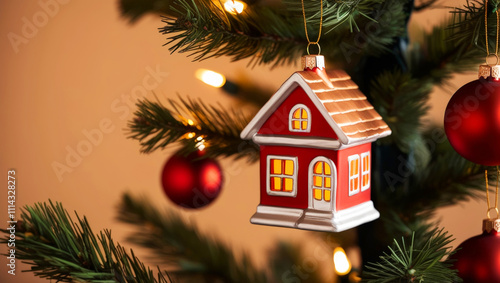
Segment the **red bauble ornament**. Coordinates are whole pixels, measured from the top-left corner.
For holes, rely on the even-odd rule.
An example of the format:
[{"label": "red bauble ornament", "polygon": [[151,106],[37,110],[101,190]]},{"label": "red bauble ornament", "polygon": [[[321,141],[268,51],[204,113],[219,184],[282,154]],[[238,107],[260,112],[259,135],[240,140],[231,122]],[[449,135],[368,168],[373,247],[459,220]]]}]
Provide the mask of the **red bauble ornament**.
[{"label": "red bauble ornament", "polygon": [[221,168],[217,161],[211,158],[203,157],[204,151],[197,151],[186,156],[176,153],[167,161],[163,169],[162,176],[162,183],[164,191],[168,198],[176,204],[182,207],[195,209],[203,207],[214,201],[220,193],[223,181],[223,177]]},{"label": "red bauble ornament", "polygon": [[454,260],[454,268],[458,270],[459,277],[462,278],[464,283],[485,283],[500,282],[500,231],[500,220],[484,220],[490,222],[491,226],[496,226],[496,229],[491,227],[489,232],[486,228],[483,234],[471,238],[465,241],[457,247],[457,252],[450,258]]},{"label": "red bauble ornament", "polygon": [[487,166],[500,165],[500,81],[490,76],[486,80],[482,77],[463,86],[452,96],[446,108],[444,123],[446,134],[451,144],[456,151],[465,158],[473,162]]}]

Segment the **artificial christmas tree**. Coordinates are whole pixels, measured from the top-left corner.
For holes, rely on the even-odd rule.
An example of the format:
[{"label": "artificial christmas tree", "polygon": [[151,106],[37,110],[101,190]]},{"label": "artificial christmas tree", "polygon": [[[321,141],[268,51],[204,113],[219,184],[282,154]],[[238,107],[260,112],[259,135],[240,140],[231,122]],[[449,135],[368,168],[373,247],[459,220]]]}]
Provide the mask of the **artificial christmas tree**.
[{"label": "artificial christmas tree", "polygon": [[[437,207],[453,204],[477,193],[482,186],[477,180],[484,168],[464,160],[445,142],[427,143],[436,140],[432,135],[441,129],[438,125],[422,128],[431,86],[446,83],[452,74],[475,68],[482,56],[483,43],[474,44],[474,38],[485,33],[480,23],[484,18],[483,2],[468,2],[466,7],[455,10],[456,17],[431,31],[423,31],[418,46],[408,41],[406,26],[413,11],[423,11],[437,1],[387,1],[324,1],[322,52],[330,65],[346,71],[392,130],[392,135],[374,143],[372,151],[372,199],[381,214],[380,219],[351,231],[356,236],[364,263],[377,261],[394,238],[401,249],[395,249],[376,265],[370,265],[373,272],[360,271],[361,278],[373,280],[388,275],[377,272],[403,258],[416,263],[399,265],[394,280],[413,280],[453,279],[454,272],[447,263],[441,263],[448,253],[449,240],[428,222]],[[191,54],[195,60],[226,56],[234,60],[250,58],[250,64],[284,65],[294,63],[307,47],[302,22],[300,1],[267,2],[263,1],[247,1],[247,7],[239,14],[227,13],[220,2],[187,0],[144,1],[122,0],[123,15],[136,20],[148,11],[166,15],[161,31],[168,36],[167,46],[173,51]],[[253,267],[246,256],[236,257],[231,249],[197,231],[180,218],[168,214],[160,214],[147,202],[141,203],[128,198],[121,212],[121,219],[145,229],[148,233],[133,236],[135,242],[154,249],[154,253],[171,265],[168,271],[180,281],[268,282],[289,280],[315,282],[322,280],[312,267],[307,274],[301,268],[304,260],[293,245],[277,245],[263,269]],[[151,99],[139,99],[135,118],[130,119],[128,136],[139,141],[143,151],[154,154],[177,141],[185,154],[196,150],[197,137],[204,136],[207,156],[245,159],[251,162],[259,158],[258,148],[252,141],[243,141],[238,137],[253,113],[231,111],[194,100],[174,99],[168,107]],[[61,211],[60,207],[42,206],[41,210],[28,208],[24,217],[25,223],[19,227],[17,247],[24,260],[35,263],[34,268],[40,276],[66,281],[91,280],[94,274],[98,280],[145,280],[143,274],[148,273],[134,257],[127,257],[104,244],[104,254],[123,256],[132,265],[122,270],[142,270],[134,275],[120,272],[112,274],[113,267],[126,265],[113,260],[113,256],[94,256],[100,252],[79,255],[80,250],[86,250],[93,242],[90,229],[83,228],[85,236],[65,228],[59,234],[45,227],[67,227],[60,218],[52,218],[54,209]],[[304,7],[310,23],[314,26],[319,23],[318,1],[306,1]],[[498,3],[490,0],[489,29],[496,29],[493,17]],[[232,98],[248,102],[248,91],[242,87]],[[254,86],[255,96],[271,93]],[[411,241],[401,241],[401,236],[411,236],[413,230],[415,234]],[[237,190],[237,185],[230,185],[223,190]],[[345,234],[339,234],[338,242],[346,241]],[[252,99],[252,103],[262,105],[262,99]],[[76,271],[68,267],[84,266]],[[98,274],[99,266],[106,275]]]}]

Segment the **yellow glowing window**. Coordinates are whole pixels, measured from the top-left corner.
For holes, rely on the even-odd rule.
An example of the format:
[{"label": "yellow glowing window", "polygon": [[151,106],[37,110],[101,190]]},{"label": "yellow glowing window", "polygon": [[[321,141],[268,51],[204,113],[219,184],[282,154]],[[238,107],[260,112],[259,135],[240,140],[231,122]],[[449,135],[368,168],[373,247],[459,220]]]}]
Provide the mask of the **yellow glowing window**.
[{"label": "yellow glowing window", "polygon": [[281,191],[281,178],[277,177],[271,177],[271,191]]},{"label": "yellow glowing window", "polygon": [[278,195],[295,196],[296,192],[296,177],[297,173],[296,158],[294,157],[272,156],[268,156],[268,193],[272,195]]},{"label": "yellow glowing window", "polygon": [[292,176],[294,173],[294,162],[291,160],[284,160],[284,174],[290,176]]},{"label": "yellow glowing window", "polygon": [[331,196],[331,191],[329,190],[324,190],[324,200],[328,202],[329,200],[330,202]]},{"label": "yellow glowing window", "polygon": [[282,160],[276,159],[272,159],[271,162],[272,166],[271,170],[271,174],[282,174]]},{"label": "yellow glowing window", "polygon": [[324,187],[330,188],[331,186],[331,177],[325,177]]},{"label": "yellow glowing window", "polygon": [[324,162],[317,162],[314,167],[314,173],[317,174],[321,174],[323,171],[323,166]]},{"label": "yellow glowing window", "polygon": [[360,189],[359,187],[360,183],[360,174],[359,170],[360,156],[356,154],[356,155],[349,156],[348,160],[349,164],[349,196],[353,195],[358,193]]},{"label": "yellow glowing window", "polygon": [[293,189],[293,179],[291,178],[284,178],[284,187],[283,185],[284,191],[289,192],[291,192]]},{"label": "yellow glowing window", "polygon": [[318,176],[313,176],[314,182],[313,181],[314,185],[314,186],[321,187],[322,187],[322,177]]},{"label": "yellow glowing window", "polygon": [[313,193],[314,199],[319,200],[323,200],[329,203],[331,199],[332,179],[332,172],[331,167],[329,163],[324,161],[319,161],[314,164],[313,169],[312,181],[313,183]]},{"label": "yellow glowing window", "polygon": [[290,131],[301,132],[310,132],[310,115],[309,110],[306,105],[300,104],[298,104],[294,106],[290,112],[290,125],[289,129]]},{"label": "yellow glowing window", "polygon": [[322,198],[322,190],[320,189],[314,189],[314,198],[318,200],[321,200]]},{"label": "yellow glowing window", "polygon": [[298,120],[292,121],[293,125],[292,123],[292,129],[296,130],[300,130],[300,121]]},{"label": "yellow glowing window", "polygon": [[370,153],[366,152],[361,154],[362,171],[361,172],[361,189],[362,191],[368,189],[370,185]]}]

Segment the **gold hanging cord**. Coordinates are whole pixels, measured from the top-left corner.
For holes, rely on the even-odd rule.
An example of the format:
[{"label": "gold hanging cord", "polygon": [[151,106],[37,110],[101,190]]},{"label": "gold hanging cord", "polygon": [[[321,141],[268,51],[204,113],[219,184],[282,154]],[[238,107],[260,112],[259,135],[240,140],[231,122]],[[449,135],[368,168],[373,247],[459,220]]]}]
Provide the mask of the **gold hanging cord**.
[{"label": "gold hanging cord", "polygon": [[[488,7],[488,0],[486,0],[484,8],[485,10],[485,38],[486,52],[487,54],[485,63],[489,65],[487,61],[490,55],[494,55],[496,59],[495,65],[499,63],[498,51],[499,35],[499,30],[500,26],[499,24],[500,20],[498,8],[496,11],[496,46],[495,53],[489,53],[488,34],[488,15],[487,11]],[[497,179],[495,193],[495,205],[493,208],[490,203],[488,180],[488,170],[485,170],[486,198],[487,196],[487,215],[488,219],[491,219],[490,214],[490,210],[495,210],[497,219],[500,219],[500,215],[498,207],[499,183],[500,174],[500,170],[499,166],[496,167],[497,173]]]},{"label": "gold hanging cord", "polygon": [[318,47],[318,54],[319,56],[321,52],[321,48],[319,44],[319,41],[321,37],[322,29],[323,8],[323,0],[320,1],[321,8],[320,9],[320,19],[319,32],[317,40],[313,42],[309,39],[307,27],[307,22],[305,12],[304,4],[304,0],[301,0],[302,6],[303,17],[305,33],[308,43],[307,48],[307,52],[309,56],[310,54],[309,49],[310,45],[317,45]]},{"label": "gold hanging cord", "polygon": [[486,64],[489,65],[488,63],[488,59],[491,55],[495,56],[496,60],[495,66],[499,63],[498,51],[499,35],[499,12],[497,8],[496,13],[496,46],[495,53],[489,53],[488,32],[488,0],[486,0],[484,8],[485,12],[485,36],[486,54],[487,52],[486,60]]}]

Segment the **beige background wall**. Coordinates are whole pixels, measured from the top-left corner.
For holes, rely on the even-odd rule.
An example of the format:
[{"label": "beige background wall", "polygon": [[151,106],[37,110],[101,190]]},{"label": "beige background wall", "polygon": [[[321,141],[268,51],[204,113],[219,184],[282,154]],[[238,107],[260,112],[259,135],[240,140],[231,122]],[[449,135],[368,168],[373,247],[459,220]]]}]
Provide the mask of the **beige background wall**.
[{"label": "beige background wall", "polygon": [[[183,55],[176,54],[170,55],[164,44],[166,39],[156,31],[161,25],[159,16],[149,16],[131,26],[119,15],[116,1],[68,1],[43,0],[39,1],[1,1],[0,6],[0,62],[1,66],[0,87],[0,173],[6,181],[7,170],[16,169],[17,185],[17,207],[50,199],[63,202],[66,208],[87,216],[95,231],[105,228],[111,228],[116,239],[122,242],[130,228],[115,222],[115,205],[124,191],[147,195],[154,204],[163,207],[171,206],[161,191],[160,180],[161,167],[173,151],[159,151],[149,155],[140,155],[138,143],[125,138],[124,130],[135,109],[134,104],[137,98],[142,96],[153,97],[153,91],[161,100],[178,95],[198,97],[209,103],[219,102],[230,107],[235,102],[219,91],[205,86],[194,78],[194,71],[201,67],[223,72],[230,78],[243,73],[255,81],[275,89],[297,68],[287,67],[270,70],[265,67],[246,69],[246,62],[230,64],[227,58],[216,59],[193,63]],[[249,250],[257,262],[262,262],[266,251],[278,238],[317,244],[309,232],[252,225],[248,221],[258,202],[258,166],[222,160],[226,182],[223,192],[214,204],[204,210],[183,212],[187,218],[199,224],[202,230],[225,240],[236,250]],[[456,244],[478,233],[485,205],[474,201],[440,211],[438,217],[445,228],[456,236]],[[453,86],[446,90],[436,90],[431,113],[439,121],[450,93],[475,75],[471,74],[452,81]],[[18,263],[15,277],[7,274],[6,259],[3,255],[0,259],[0,282],[46,282],[29,274],[19,272],[26,267]],[[446,11],[440,10],[414,16],[411,23],[429,26],[444,18]],[[0,190],[0,226],[5,228],[7,219],[6,207],[7,191],[5,183]],[[69,152],[85,145],[91,145],[80,159],[67,160]],[[330,273],[331,264],[327,261],[319,262],[309,253],[307,258],[323,266],[326,273]],[[68,172],[58,173],[53,168],[54,163],[66,164]],[[87,137],[89,132],[95,132],[98,128],[103,137],[92,141]],[[52,3],[46,13],[43,3]],[[152,72],[157,74],[157,81],[150,78]],[[1,253],[5,253],[7,248],[1,247]],[[148,253],[138,251],[140,257]],[[146,92],[141,92],[145,87],[150,89]]]}]

